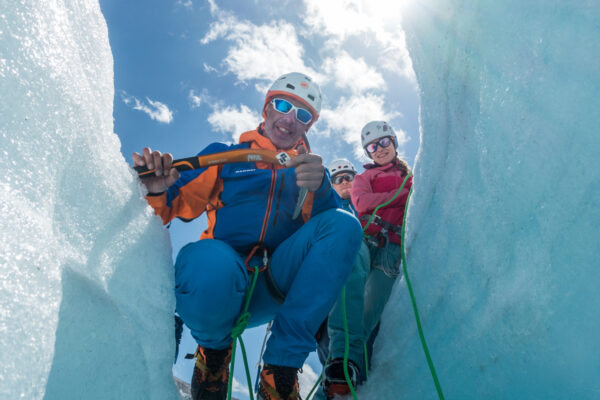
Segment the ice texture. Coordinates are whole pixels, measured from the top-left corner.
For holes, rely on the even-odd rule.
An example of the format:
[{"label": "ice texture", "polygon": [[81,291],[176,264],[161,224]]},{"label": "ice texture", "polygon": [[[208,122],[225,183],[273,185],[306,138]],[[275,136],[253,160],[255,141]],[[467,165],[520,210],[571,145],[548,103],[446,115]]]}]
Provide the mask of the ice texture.
[{"label": "ice texture", "polygon": [[120,152],[120,141],[113,132],[113,60],[108,41],[107,27],[97,1],[10,1],[0,1],[0,210],[0,399],[174,399],[178,397],[172,380],[171,366],[174,350],[172,313],[174,309],[172,266],[168,235],[144,200],[138,183]]},{"label": "ice texture", "polygon": [[[446,399],[600,399],[600,289],[600,31],[600,1],[490,1],[428,0],[410,2],[402,19],[420,90],[421,145],[415,167],[414,189],[407,221],[408,268],[432,358]],[[374,367],[368,384],[358,392],[361,399],[433,399],[438,397],[420,344],[405,280],[397,284],[383,316],[380,338],[375,344]]]},{"label": "ice texture", "polygon": [[[421,146],[415,169],[415,188],[407,221],[408,267],[432,356],[446,399],[592,399],[600,397],[600,290],[600,206],[600,100],[600,4],[596,1],[514,1],[492,2],[425,0],[409,2],[403,19],[421,95]],[[0,232],[0,399],[174,399],[178,396],[170,375],[174,349],[172,312],[174,307],[170,248],[167,235],[144,201],[140,189],[120,152],[112,122],[113,66],[104,19],[95,1],[0,1]],[[385,312],[368,383],[358,391],[360,399],[432,399],[437,397],[418,337],[404,279],[398,283]]]}]

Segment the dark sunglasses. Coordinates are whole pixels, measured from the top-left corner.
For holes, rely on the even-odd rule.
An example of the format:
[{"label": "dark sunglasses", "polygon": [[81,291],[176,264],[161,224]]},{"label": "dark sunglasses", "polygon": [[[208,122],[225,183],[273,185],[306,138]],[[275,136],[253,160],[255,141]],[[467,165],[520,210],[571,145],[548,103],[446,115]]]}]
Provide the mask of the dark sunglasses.
[{"label": "dark sunglasses", "polygon": [[294,106],[292,103],[284,99],[275,98],[270,101],[275,110],[283,114],[289,114],[292,110],[296,110],[296,119],[303,124],[308,124],[312,121],[313,117],[311,113],[306,109]]},{"label": "dark sunglasses", "polygon": [[384,137],[382,138],[376,142],[371,143],[366,146],[366,148],[367,152],[371,154],[376,152],[379,146],[380,147],[384,148],[389,147],[393,140],[389,137]]},{"label": "dark sunglasses", "polygon": [[337,185],[337,184],[341,184],[344,180],[348,182],[352,182],[354,179],[354,174],[346,174],[342,175],[336,175],[333,179],[333,183]]}]

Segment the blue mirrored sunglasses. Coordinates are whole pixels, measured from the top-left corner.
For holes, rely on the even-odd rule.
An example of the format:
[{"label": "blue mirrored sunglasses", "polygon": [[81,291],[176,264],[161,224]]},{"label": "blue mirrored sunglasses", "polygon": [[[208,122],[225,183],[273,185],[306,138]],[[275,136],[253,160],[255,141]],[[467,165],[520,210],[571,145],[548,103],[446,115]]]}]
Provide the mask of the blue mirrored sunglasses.
[{"label": "blue mirrored sunglasses", "polygon": [[311,113],[306,109],[294,106],[292,103],[284,99],[275,98],[270,101],[276,111],[281,112],[279,113],[287,114],[293,110],[296,110],[296,119],[303,124],[308,124],[312,121],[313,117]]},{"label": "blue mirrored sunglasses", "polygon": [[379,146],[380,147],[385,148],[389,146],[392,142],[392,139],[389,137],[384,137],[377,141],[378,142],[369,143],[366,147],[367,152],[371,154],[376,152]]}]

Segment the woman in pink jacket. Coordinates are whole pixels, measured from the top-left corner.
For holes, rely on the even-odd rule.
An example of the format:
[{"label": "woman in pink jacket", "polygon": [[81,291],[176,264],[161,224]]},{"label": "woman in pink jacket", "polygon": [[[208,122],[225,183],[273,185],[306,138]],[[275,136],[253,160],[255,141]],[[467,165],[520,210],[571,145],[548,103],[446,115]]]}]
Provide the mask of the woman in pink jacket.
[{"label": "woman in pink jacket", "polygon": [[[368,157],[375,162],[364,165],[365,172],[356,176],[351,195],[352,201],[359,215],[363,228],[365,227],[375,209],[393,198],[398,191],[410,170],[406,162],[399,158],[397,152],[397,138],[391,126],[383,121],[373,121],[366,124],[361,133],[362,144]],[[399,247],[401,243],[401,231],[404,215],[405,207],[412,183],[412,176],[407,181],[402,189],[392,202],[380,208],[366,229],[365,233],[370,244],[378,249],[385,249],[386,245],[394,247]],[[381,260],[383,265],[373,265],[377,267],[383,267],[384,272],[388,272],[388,275],[399,275],[400,258],[391,260]]]},{"label": "woman in pink jacket", "polygon": [[[368,157],[375,162],[365,165],[365,172],[355,176],[351,193],[351,199],[365,232],[365,240],[354,263],[352,271],[345,285],[345,296],[339,298],[329,316],[328,325],[330,360],[325,367],[325,376],[323,382],[323,391],[327,399],[331,399],[338,395],[344,395],[350,392],[345,376],[343,365],[343,359],[345,351],[345,337],[344,324],[348,329],[349,347],[348,360],[348,372],[353,386],[362,383],[366,378],[366,366],[364,350],[367,340],[371,343],[377,333],[379,319],[391,292],[395,280],[400,273],[401,253],[401,231],[405,207],[412,184],[412,177],[407,180],[403,188],[399,190],[410,171],[408,164],[399,158],[396,150],[398,145],[397,138],[391,126],[385,121],[372,121],[365,125],[361,133],[362,144]],[[377,207],[393,199],[390,203],[379,208],[375,216],[371,217]],[[347,310],[343,319],[342,300]]]}]

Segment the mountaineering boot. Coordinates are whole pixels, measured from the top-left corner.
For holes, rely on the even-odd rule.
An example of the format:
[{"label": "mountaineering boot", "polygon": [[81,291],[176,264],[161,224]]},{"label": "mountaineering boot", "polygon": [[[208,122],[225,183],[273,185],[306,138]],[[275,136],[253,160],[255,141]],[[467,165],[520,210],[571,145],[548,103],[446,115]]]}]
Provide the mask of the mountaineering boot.
[{"label": "mountaineering boot", "polygon": [[[344,362],[343,358],[336,358],[328,363],[325,369],[323,383],[323,390],[328,399],[333,399],[335,395],[341,396],[349,394],[351,391],[346,380],[343,366]],[[355,363],[351,360],[348,360],[348,372],[352,386],[356,388],[359,375],[359,370]]]},{"label": "mountaineering boot", "polygon": [[302,400],[299,393],[299,387],[297,374],[298,368],[265,364],[260,376],[259,388],[257,398],[259,400]]},{"label": "mountaineering boot", "polygon": [[189,355],[185,358],[196,358],[191,384],[191,388],[192,400],[225,400],[227,396],[229,373],[229,364],[231,360],[231,346],[222,350],[217,350],[201,347],[199,344],[194,355]]}]

